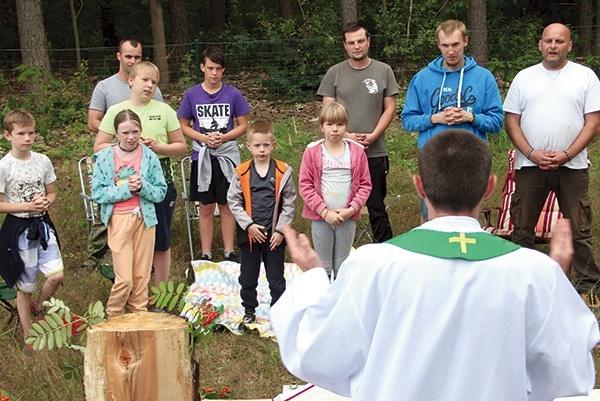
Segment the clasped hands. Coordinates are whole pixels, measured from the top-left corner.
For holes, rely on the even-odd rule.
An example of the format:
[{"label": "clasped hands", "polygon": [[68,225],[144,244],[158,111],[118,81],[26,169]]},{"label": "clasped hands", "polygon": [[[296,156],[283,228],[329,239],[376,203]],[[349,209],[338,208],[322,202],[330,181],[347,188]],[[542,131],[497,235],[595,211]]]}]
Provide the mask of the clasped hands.
[{"label": "clasped hands", "polygon": [[128,177],[128,185],[129,189],[132,193],[136,193],[140,191],[142,188],[142,182],[141,178],[137,175],[132,175]]},{"label": "clasped hands", "polygon": [[211,132],[207,134],[205,134],[205,143],[206,143],[208,147],[217,149],[224,141],[223,140],[223,134],[222,134],[218,132]]},{"label": "clasped hands", "polygon": [[49,209],[50,205],[50,201],[48,199],[45,195],[40,193],[35,193],[37,194],[34,194],[31,201],[31,205],[33,206],[33,211],[40,212],[45,212]]},{"label": "clasped hands", "polygon": [[332,225],[338,227],[342,225],[345,221],[356,213],[353,207],[338,209],[325,209],[321,214],[323,220]]},{"label": "clasped hands", "polygon": [[537,165],[540,169],[545,170],[556,170],[565,163],[569,161],[568,156],[564,152],[551,150],[532,150],[528,158]]},{"label": "clasped hands", "polygon": [[472,123],[474,120],[474,114],[459,107],[454,107],[450,106],[452,107],[447,107],[439,113],[432,115],[431,122],[435,124],[455,125],[465,123]]}]

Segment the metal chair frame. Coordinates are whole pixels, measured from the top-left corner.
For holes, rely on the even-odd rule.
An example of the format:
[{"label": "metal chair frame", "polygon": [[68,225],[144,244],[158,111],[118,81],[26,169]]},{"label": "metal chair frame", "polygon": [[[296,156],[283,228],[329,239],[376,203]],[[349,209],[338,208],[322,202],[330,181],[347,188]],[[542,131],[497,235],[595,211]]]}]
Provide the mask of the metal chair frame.
[{"label": "metal chair frame", "polygon": [[[199,209],[200,207],[200,202],[190,200],[189,187],[189,183],[191,167],[191,156],[187,156],[181,160],[180,164],[181,168],[182,190],[181,194],[184,204],[186,218],[190,256],[191,261],[195,260],[194,245],[194,226],[193,222],[198,222],[200,213]],[[219,205],[215,205],[214,217],[217,218],[220,216],[218,206]]]}]

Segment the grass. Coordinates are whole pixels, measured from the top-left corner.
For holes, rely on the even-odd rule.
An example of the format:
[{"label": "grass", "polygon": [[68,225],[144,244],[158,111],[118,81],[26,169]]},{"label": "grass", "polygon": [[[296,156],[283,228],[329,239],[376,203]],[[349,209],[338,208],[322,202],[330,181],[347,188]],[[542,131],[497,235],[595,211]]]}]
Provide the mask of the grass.
[{"label": "grass", "polygon": [[[106,301],[110,290],[110,283],[95,272],[84,275],[74,275],[85,257],[86,229],[77,173],[77,162],[86,152],[77,153],[74,149],[91,149],[93,137],[82,131],[77,133],[69,132],[59,141],[39,144],[42,151],[51,151],[58,177],[57,186],[58,200],[51,210],[51,214],[58,228],[61,241],[66,274],[64,284],[55,295],[67,303],[74,312],[83,312],[89,303],[97,300]],[[283,384],[298,380],[287,372],[280,361],[276,342],[254,336],[235,336],[229,333],[215,333],[206,348],[197,347],[195,355],[200,364],[200,385],[210,387],[228,386],[238,398],[269,398],[279,393]],[[69,401],[83,399],[82,383],[77,374],[81,373],[83,357],[79,353],[69,350],[40,351],[35,359],[25,358],[22,353],[20,328],[14,335],[6,324],[8,314],[0,309],[0,338],[4,363],[0,364],[0,388],[10,392],[13,400],[28,401],[44,399]],[[411,177],[416,171],[416,135],[404,132],[396,119],[388,131],[387,138],[391,166],[388,178],[388,196],[386,201],[395,233],[405,232],[419,224],[419,200],[412,187]],[[263,104],[256,106],[251,119],[266,118],[274,122],[276,132],[277,146],[273,156],[289,163],[297,175],[304,146],[318,137],[317,124],[314,120],[318,112],[318,101],[301,105],[277,106]],[[173,224],[173,261],[171,275],[173,282],[184,281],[184,272],[190,261],[184,208],[179,197]],[[505,133],[490,138],[490,146],[494,154],[494,171],[499,177],[499,187],[485,205],[499,205],[506,164],[506,152],[512,146]],[[597,167],[600,163],[600,145],[596,142],[590,146],[591,169],[590,194],[594,205],[600,205],[600,174]],[[296,210],[295,229],[306,233],[310,232],[310,223],[301,218],[301,199]],[[598,238],[600,221],[596,219],[593,226],[596,252],[600,244]],[[215,235],[214,255],[221,255],[223,251],[219,236]],[[63,377],[65,370],[75,372],[75,379],[67,380]],[[242,147],[242,160],[249,158],[249,153]],[[179,175],[179,165],[173,170]],[[181,189],[180,177],[176,181]]]}]

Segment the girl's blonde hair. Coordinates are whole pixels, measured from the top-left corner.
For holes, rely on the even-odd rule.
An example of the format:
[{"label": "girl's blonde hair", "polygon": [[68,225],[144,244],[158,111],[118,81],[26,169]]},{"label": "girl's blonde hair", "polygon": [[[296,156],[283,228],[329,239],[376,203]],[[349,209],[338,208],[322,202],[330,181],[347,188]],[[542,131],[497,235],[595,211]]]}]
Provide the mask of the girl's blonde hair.
[{"label": "girl's blonde hair", "polygon": [[347,109],[341,103],[335,102],[330,103],[323,107],[320,114],[319,121],[320,126],[323,126],[327,122],[343,125],[348,125],[348,118],[349,120]]}]

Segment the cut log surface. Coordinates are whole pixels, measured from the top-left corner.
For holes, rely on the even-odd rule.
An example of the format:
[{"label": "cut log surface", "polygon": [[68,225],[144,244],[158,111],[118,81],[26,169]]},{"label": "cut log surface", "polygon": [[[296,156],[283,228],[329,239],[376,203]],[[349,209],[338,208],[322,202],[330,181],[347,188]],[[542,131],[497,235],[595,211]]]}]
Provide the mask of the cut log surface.
[{"label": "cut log surface", "polygon": [[178,317],[165,314],[144,312],[114,317],[93,326],[88,332],[84,363],[84,378],[86,401],[160,401],[167,400],[190,401],[194,399],[194,390],[191,358],[188,349],[189,339],[185,332],[188,327],[186,321]]}]

